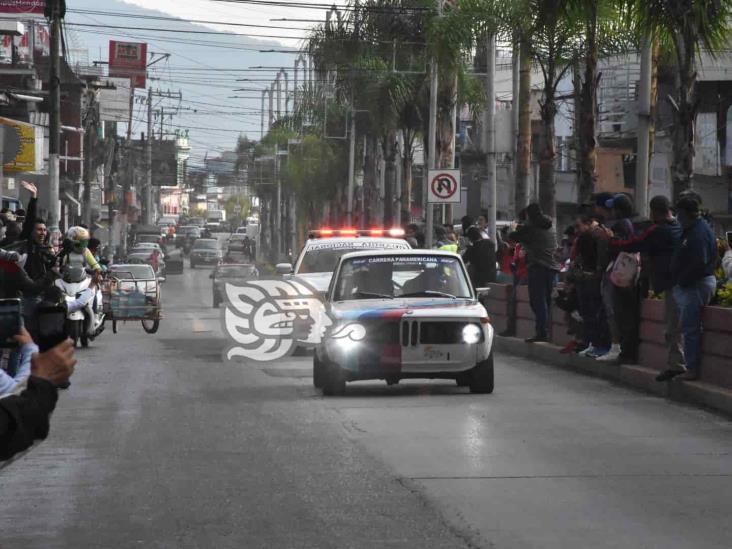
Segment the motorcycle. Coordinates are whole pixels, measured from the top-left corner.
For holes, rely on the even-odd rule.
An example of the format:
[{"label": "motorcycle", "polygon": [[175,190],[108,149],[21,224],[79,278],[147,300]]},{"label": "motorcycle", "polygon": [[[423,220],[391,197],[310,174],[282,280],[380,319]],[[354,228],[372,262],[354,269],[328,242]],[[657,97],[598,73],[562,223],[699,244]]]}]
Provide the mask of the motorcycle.
[{"label": "motorcycle", "polygon": [[83,267],[69,266],[64,270],[61,278],[57,279],[54,283],[63,293],[69,308],[66,321],[66,333],[73,341],[75,346],[80,342],[82,347],[88,347],[90,341],[94,340],[104,329],[105,314],[103,310],[101,289],[90,287],[92,280]]}]

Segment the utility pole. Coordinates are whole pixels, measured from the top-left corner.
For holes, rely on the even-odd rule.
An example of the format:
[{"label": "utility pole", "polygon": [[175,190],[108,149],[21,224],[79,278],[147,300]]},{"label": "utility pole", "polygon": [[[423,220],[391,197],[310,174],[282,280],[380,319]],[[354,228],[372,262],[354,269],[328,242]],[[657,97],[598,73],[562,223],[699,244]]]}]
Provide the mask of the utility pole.
[{"label": "utility pole", "polygon": [[85,140],[84,149],[84,156],[83,183],[84,184],[82,201],[83,203],[83,222],[87,227],[91,227],[91,186],[93,166],[93,151],[95,138],[96,118],[95,92],[90,88],[85,92],[87,97],[83,139]]},{"label": "utility pole", "polygon": [[267,93],[267,89],[262,90],[261,119],[260,140],[265,136],[265,105]]},{"label": "utility pole", "polygon": [[61,20],[63,16],[61,9],[62,0],[47,0],[46,14],[50,21],[50,86],[49,105],[50,109],[49,124],[49,225],[60,227],[60,168],[59,164],[61,120],[60,115],[61,104],[60,97],[61,93],[60,86],[60,54]]},{"label": "utility pole", "polygon": [[[356,136],[356,117],[353,87],[353,72],[351,72],[351,89],[350,106],[351,116],[349,138],[349,170],[348,177],[346,222],[348,227],[351,227],[353,222],[353,203],[355,188],[355,158]],[[354,16],[356,19],[355,30],[356,38],[358,41],[359,30],[358,17],[359,1],[354,0]],[[363,224],[363,218],[360,223]]]},{"label": "utility pole", "polygon": [[[513,164],[513,177],[515,178],[518,171],[518,147],[519,125],[519,100],[520,78],[520,53],[518,36],[515,34],[512,52],[512,142]],[[518,209],[516,203],[515,196],[511,196],[510,199],[513,203],[514,218],[517,217]]]},{"label": "utility pole", "polygon": [[[438,66],[437,59],[434,55],[431,60],[430,73],[430,92],[429,113],[428,146],[428,169],[437,169],[437,153],[436,149],[437,143],[437,111],[438,89]],[[425,175],[423,187],[425,218],[425,240],[427,248],[432,248],[433,242],[433,207],[429,200],[429,178]],[[437,6],[438,10],[437,16],[441,18],[442,14],[443,0],[438,0]]]},{"label": "utility pole", "polygon": [[150,225],[152,221],[152,202],[151,198],[152,188],[152,150],[153,128],[153,90],[149,87],[147,99],[147,133],[145,145],[145,160],[146,178],[145,187],[143,195],[144,199],[143,210],[143,224]]},{"label": "utility pole", "polygon": [[270,131],[274,122],[273,99],[274,97],[275,85],[274,81],[269,88],[269,108],[268,110],[269,126]]},{"label": "utility pole", "polygon": [[351,99],[351,115],[349,135],[349,163],[347,200],[346,225],[350,228],[353,222],[353,202],[355,186],[355,158],[356,136],[356,115],[354,107],[353,93]]},{"label": "utility pole", "polygon": [[635,207],[640,216],[648,216],[648,203],[650,152],[651,102],[651,90],[653,65],[653,40],[651,36],[645,36],[642,40],[640,57],[640,77],[638,111],[638,139],[636,165],[636,180]]},{"label": "utility pole", "polygon": [[489,33],[487,37],[486,52],[487,56],[486,73],[486,89],[487,99],[484,128],[485,134],[485,147],[487,166],[487,173],[486,186],[483,190],[481,203],[487,206],[489,235],[497,242],[496,232],[497,194],[495,139],[495,99],[496,93],[495,86],[496,64],[496,37],[494,33]]}]

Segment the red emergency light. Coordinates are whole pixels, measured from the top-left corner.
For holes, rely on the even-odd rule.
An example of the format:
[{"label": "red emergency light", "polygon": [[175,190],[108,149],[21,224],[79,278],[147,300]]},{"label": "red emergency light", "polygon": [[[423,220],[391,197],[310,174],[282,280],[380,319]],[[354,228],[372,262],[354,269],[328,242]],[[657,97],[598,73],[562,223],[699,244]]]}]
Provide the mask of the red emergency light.
[{"label": "red emergency light", "polygon": [[406,232],[402,229],[397,227],[390,229],[384,229],[376,228],[361,230],[353,228],[347,228],[337,229],[325,228],[317,230],[311,230],[309,233],[309,238],[349,237],[382,237],[403,238]]}]

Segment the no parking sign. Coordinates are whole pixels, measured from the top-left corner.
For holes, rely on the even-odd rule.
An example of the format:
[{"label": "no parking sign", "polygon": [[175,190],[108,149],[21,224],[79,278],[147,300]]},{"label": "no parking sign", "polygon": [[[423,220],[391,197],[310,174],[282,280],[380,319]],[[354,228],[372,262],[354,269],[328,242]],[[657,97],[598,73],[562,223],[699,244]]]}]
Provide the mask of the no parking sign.
[{"label": "no parking sign", "polygon": [[442,170],[428,170],[428,203],[440,203],[444,204],[461,202],[461,191],[460,170],[446,169]]}]

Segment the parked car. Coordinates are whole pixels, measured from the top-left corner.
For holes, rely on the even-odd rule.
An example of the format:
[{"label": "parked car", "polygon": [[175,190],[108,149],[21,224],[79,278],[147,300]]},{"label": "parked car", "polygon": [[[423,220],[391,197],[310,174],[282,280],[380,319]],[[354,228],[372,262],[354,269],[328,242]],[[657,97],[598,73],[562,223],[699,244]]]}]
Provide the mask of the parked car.
[{"label": "parked car", "polygon": [[179,274],[183,274],[184,270],[184,255],[181,249],[174,249],[167,253],[165,257],[166,269],[166,275]]},{"label": "parked car", "polygon": [[251,264],[221,264],[216,267],[209,277],[212,279],[212,307],[217,308],[223,300],[224,292],[224,284],[254,279],[259,278],[259,273],[255,266]]},{"label": "parked car", "polygon": [[196,240],[194,243],[190,253],[190,265],[192,269],[195,269],[197,265],[204,264],[217,264],[221,262],[223,258],[223,253],[217,239],[201,239]]},{"label": "parked car", "polygon": [[195,240],[201,237],[201,229],[197,226],[188,225],[186,226],[182,226],[178,229],[175,244],[178,248],[190,249]]}]

